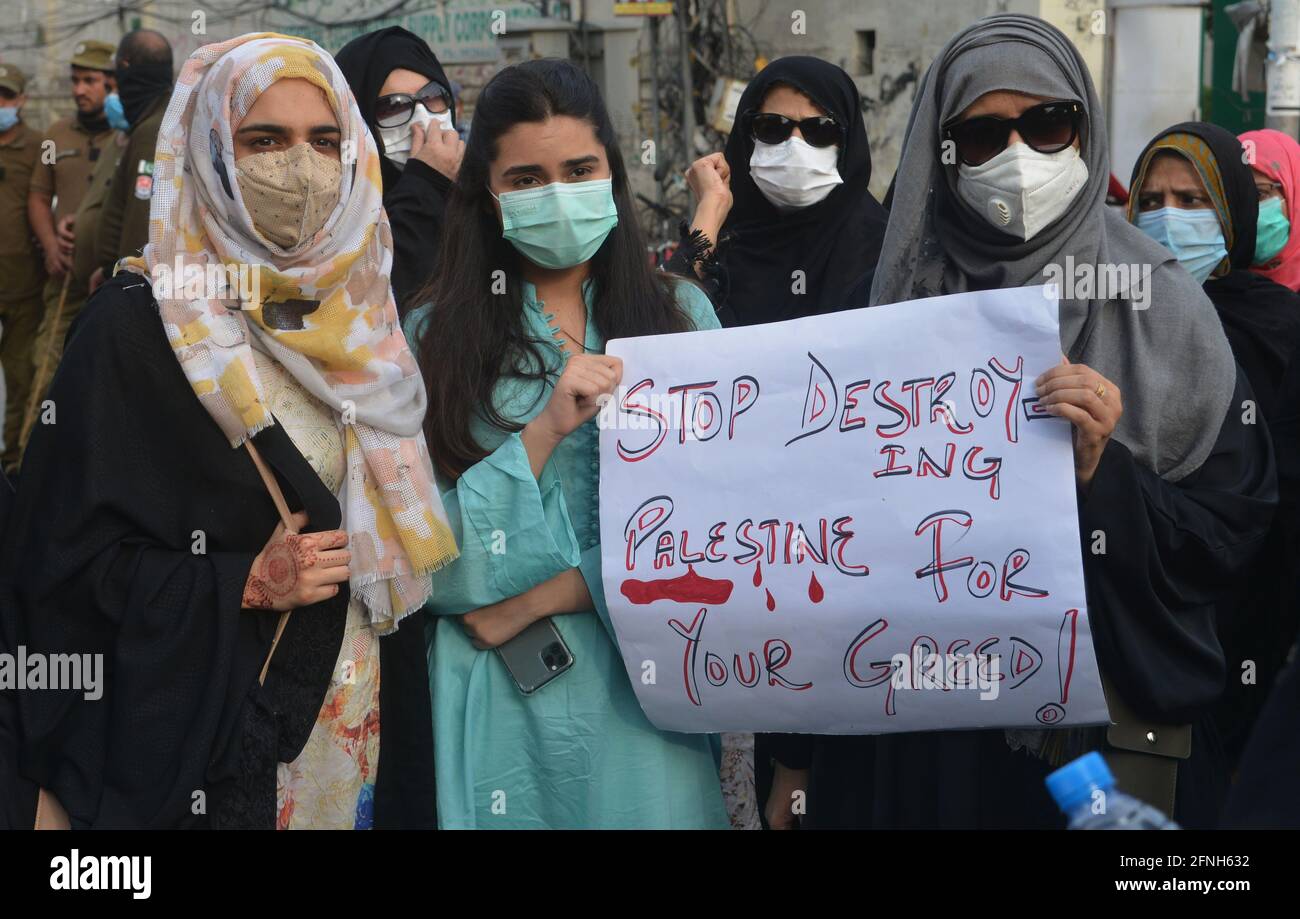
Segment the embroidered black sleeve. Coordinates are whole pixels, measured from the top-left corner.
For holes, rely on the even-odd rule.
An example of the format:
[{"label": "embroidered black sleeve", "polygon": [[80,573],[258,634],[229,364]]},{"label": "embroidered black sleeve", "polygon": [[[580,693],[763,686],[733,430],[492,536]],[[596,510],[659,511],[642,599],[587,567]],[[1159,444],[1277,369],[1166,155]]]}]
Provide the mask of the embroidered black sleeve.
[{"label": "embroidered black sleeve", "polygon": [[[704,290],[717,309],[725,303],[729,286],[727,282],[726,273],[718,257],[718,247],[712,247],[708,237],[699,229],[692,229],[684,219],[680,224],[680,241],[673,254],[659,266],[663,271],[692,279]],[[719,243],[725,243],[728,235],[723,235]]]},{"label": "embroidered black sleeve", "polygon": [[691,228],[684,219],[680,224],[681,243],[678,251],[686,262],[693,265],[698,263],[705,274],[716,275],[719,271],[719,266],[717,252],[725,237],[714,244],[703,231],[697,228]]}]

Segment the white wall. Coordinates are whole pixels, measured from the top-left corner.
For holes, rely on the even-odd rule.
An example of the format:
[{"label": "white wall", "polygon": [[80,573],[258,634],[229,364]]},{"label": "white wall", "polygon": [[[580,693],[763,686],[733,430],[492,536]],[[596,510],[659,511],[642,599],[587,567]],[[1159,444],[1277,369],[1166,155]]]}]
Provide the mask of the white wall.
[{"label": "white wall", "polygon": [[1111,164],[1113,172],[1127,188],[1136,159],[1151,137],[1171,124],[1199,118],[1203,11],[1197,6],[1160,4],[1124,6],[1111,10],[1112,82],[1109,95]]}]

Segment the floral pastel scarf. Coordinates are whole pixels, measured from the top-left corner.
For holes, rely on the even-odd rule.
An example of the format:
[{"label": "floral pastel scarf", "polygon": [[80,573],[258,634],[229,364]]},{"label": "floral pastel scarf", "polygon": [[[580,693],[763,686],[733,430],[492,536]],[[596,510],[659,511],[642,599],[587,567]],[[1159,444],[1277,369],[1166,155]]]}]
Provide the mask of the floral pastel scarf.
[{"label": "floral pastel scarf", "polygon": [[[195,393],[234,447],[273,423],[253,360],[252,341],[278,361],[305,389],[335,412],[343,433],[347,475],[339,497],[352,555],[350,585],[377,632],[390,631],[403,616],[421,607],[431,592],[431,573],[459,554],[437,491],[422,428],[426,399],[422,378],[403,336],[389,281],[393,248],[388,218],[382,207],[379,156],[342,73],[329,55],[308,39],[258,32],[200,48],[185,62],[163,120],[157,144],[148,243],[142,259],[129,259],[124,267],[151,277],[168,339]],[[291,250],[282,249],[256,232],[235,180],[233,132],[260,94],[276,80],[303,78],[322,90],[340,123],[343,173],[339,203],[320,231]],[[242,281],[217,290],[210,284],[196,297],[188,279],[222,273]]]}]

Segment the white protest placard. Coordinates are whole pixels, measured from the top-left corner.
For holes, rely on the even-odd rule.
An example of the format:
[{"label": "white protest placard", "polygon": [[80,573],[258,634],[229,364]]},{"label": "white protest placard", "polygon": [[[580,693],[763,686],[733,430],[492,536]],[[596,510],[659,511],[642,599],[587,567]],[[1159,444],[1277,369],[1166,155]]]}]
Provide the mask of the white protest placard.
[{"label": "white protest placard", "polygon": [[1106,722],[1107,715],[1086,613],[1070,424],[1041,410],[1032,381],[1061,360],[1055,297],[1038,287],[953,295],[751,327],[610,341],[607,351],[624,359],[623,386],[602,412],[600,498],[604,591],[629,676],[647,717],[664,730],[865,733],[992,727],[1042,727]]}]

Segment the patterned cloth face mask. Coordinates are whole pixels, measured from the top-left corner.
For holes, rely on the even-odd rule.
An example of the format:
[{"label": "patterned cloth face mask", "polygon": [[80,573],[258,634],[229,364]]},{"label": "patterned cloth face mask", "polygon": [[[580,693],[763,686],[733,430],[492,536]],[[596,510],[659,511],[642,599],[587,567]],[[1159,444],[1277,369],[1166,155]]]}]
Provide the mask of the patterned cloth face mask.
[{"label": "patterned cloth face mask", "polygon": [[244,203],[258,232],[286,252],[315,237],[339,203],[342,173],[340,161],[316,152],[305,142],[284,151],[271,151],[253,154],[240,159],[236,166],[237,180]]}]

